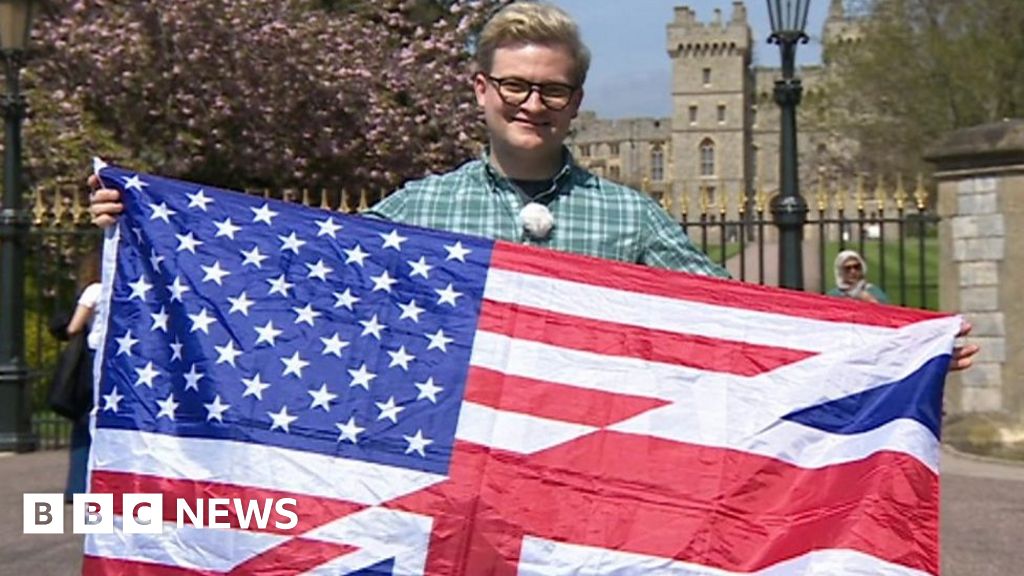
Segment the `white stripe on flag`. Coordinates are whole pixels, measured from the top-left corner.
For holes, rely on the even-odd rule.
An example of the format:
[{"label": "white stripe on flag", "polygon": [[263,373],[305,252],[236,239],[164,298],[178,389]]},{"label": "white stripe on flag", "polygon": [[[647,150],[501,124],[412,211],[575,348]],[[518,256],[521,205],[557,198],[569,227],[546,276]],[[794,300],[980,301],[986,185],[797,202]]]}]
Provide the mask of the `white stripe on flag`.
[{"label": "white stripe on flag", "polygon": [[819,320],[710,304],[634,292],[498,269],[490,269],[483,298],[499,302],[513,303],[575,316],[654,329],[812,352],[823,352],[861,346],[886,336],[893,329],[867,325]]},{"label": "white stripe on flag", "polygon": [[597,430],[595,427],[559,421],[523,414],[503,411],[466,401],[462,407],[456,432],[456,438],[477,444],[525,454],[540,451],[570,441]]},{"label": "white stripe on flag", "polygon": [[704,428],[693,413],[684,409],[667,410],[659,408],[610,427],[614,431],[654,437],[685,443],[733,449],[785,461],[803,468],[818,468],[860,460],[881,451],[904,453],[914,457],[938,475],[939,442],[927,427],[912,419],[897,419],[863,433],[846,435],[831,433],[789,421],[781,421],[753,436],[744,436],[737,433],[729,433],[727,438],[710,438],[703,434]]},{"label": "white stripe on flag", "polygon": [[[389,466],[264,445],[232,441],[176,437],[168,435],[106,428],[98,428],[91,453],[92,469],[159,476],[201,482],[215,482],[338,499],[365,505],[376,505],[444,481],[444,476]],[[257,463],[261,465],[231,466],[231,462]]]},{"label": "white stripe on flag", "polygon": [[811,575],[844,576],[931,576],[925,572],[894,564],[857,551],[842,549],[831,549],[814,551],[755,572],[735,572],[652,556],[571,544],[526,536],[523,543],[518,576],[645,576],[653,574],[660,576],[774,576]]}]

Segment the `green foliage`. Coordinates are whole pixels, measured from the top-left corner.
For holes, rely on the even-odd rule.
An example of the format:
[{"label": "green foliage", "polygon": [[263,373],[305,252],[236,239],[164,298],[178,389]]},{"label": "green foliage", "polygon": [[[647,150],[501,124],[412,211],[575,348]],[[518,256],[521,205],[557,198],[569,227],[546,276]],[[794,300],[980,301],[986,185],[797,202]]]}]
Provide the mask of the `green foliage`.
[{"label": "green foliage", "polygon": [[883,173],[913,174],[930,170],[921,158],[927,149],[952,130],[1024,115],[1024,10],[1019,0],[876,0],[870,3],[860,42],[827,47],[827,55],[835,71],[826,99],[819,104],[825,112],[825,129],[854,138],[859,144],[854,169]]}]

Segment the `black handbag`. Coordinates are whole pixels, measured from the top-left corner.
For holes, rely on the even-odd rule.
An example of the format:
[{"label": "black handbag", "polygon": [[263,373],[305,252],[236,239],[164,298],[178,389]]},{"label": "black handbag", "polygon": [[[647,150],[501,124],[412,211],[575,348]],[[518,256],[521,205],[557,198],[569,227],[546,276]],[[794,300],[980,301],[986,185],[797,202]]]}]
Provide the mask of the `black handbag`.
[{"label": "black handbag", "polygon": [[86,344],[86,333],[83,331],[71,337],[60,356],[50,384],[48,403],[51,409],[56,413],[72,420],[77,420],[91,409],[93,401],[92,380],[92,366],[91,355]]}]

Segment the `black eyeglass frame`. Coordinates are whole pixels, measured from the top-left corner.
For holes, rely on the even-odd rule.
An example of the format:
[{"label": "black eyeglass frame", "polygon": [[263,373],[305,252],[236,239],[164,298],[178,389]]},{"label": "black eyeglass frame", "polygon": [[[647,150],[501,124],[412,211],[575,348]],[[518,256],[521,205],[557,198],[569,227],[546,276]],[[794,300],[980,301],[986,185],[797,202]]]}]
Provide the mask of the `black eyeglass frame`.
[{"label": "black eyeglass frame", "polygon": [[[542,104],[551,111],[560,111],[566,109],[571,103],[580,86],[558,82],[542,83],[535,83],[516,77],[497,77],[480,72],[486,79],[495,85],[498,95],[505,104],[511,106],[520,106],[527,102],[535,91],[539,94]],[[518,84],[526,85],[528,89],[519,101],[509,99],[502,90],[502,86],[509,82],[514,82]],[[560,98],[557,96],[545,95],[544,90],[548,87],[556,87],[568,89],[569,93],[563,105],[559,106],[552,105],[548,98]]]}]

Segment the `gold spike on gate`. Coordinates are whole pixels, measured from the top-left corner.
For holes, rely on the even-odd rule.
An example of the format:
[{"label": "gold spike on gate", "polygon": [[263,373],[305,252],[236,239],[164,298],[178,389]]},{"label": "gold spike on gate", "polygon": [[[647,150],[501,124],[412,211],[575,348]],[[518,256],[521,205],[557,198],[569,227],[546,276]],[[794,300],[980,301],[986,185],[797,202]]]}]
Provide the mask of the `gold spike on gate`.
[{"label": "gold spike on gate", "polygon": [[670,192],[664,192],[659,199],[659,203],[662,209],[671,216],[672,202],[672,198]]},{"label": "gold spike on gate", "polygon": [[897,182],[896,189],[894,193],[894,198],[897,210],[902,212],[905,208],[906,202],[909,197],[904,186],[902,174],[897,174]]},{"label": "gold spike on gate", "polygon": [[349,204],[350,200],[348,191],[344,187],[341,191],[341,194],[337,211],[347,214],[349,213]]},{"label": "gold spike on gate", "polygon": [[33,225],[38,227],[43,225],[48,212],[48,208],[43,198],[44,194],[44,190],[36,189],[34,204],[32,211],[33,217]]},{"label": "gold spike on gate", "polygon": [[883,178],[880,174],[876,179],[876,187],[873,193],[873,199],[877,211],[881,214],[884,212],[886,204],[886,196]]},{"label": "gold spike on gate", "polygon": [[918,174],[917,181],[917,186],[914,193],[914,197],[919,211],[923,211],[927,207],[928,197],[928,193],[924,185],[924,178],[922,174]]},{"label": "gold spike on gate", "polygon": [[360,193],[360,199],[359,204],[356,210],[361,213],[369,208],[368,193],[365,189]]},{"label": "gold spike on gate", "polygon": [[302,202],[303,206],[309,207],[313,207],[312,204],[309,189],[304,187],[302,190]]},{"label": "gold spike on gate", "polygon": [[819,212],[825,212],[828,207],[828,199],[827,188],[825,180],[825,170],[823,167],[819,167],[818,174],[818,180],[816,194],[817,205]]},{"label": "gold spike on gate", "polygon": [[769,208],[769,195],[765,189],[760,178],[758,178],[755,200],[756,204],[756,209],[760,216],[758,217],[763,217],[764,212]]},{"label": "gold spike on gate", "polygon": [[63,225],[64,218],[68,211],[64,204],[60,188],[58,187],[54,189],[53,206],[53,212],[52,210],[53,218],[52,225],[58,227]]},{"label": "gold spike on gate", "polygon": [[865,196],[864,179],[862,174],[858,174],[856,177],[855,200],[857,210],[862,212],[865,208]]},{"label": "gold spike on gate", "polygon": [[71,199],[71,213],[72,225],[83,224],[88,221],[88,211],[81,201],[79,191],[77,186],[67,186]]},{"label": "gold spike on gate", "polygon": [[679,195],[680,205],[680,215],[683,220],[688,215],[689,204],[689,197],[686,183],[685,181],[681,183],[681,187]]},{"label": "gold spike on gate", "polygon": [[329,197],[329,190],[325,188],[321,191],[320,202],[319,207],[323,210],[330,210]]}]

